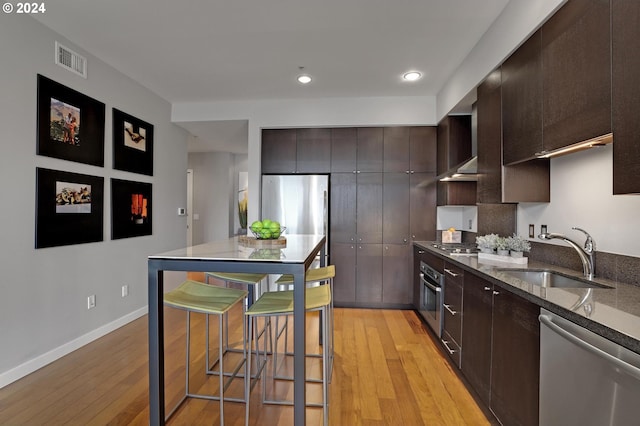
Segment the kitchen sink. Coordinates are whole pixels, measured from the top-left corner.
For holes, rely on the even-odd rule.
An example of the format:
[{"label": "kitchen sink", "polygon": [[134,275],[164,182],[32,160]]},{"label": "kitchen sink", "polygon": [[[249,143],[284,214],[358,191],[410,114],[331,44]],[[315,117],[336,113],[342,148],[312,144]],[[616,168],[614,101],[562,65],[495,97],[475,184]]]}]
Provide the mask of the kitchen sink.
[{"label": "kitchen sink", "polygon": [[602,288],[606,289],[611,287],[583,279],[562,274],[551,270],[535,269],[500,269],[497,271],[509,276],[541,287],[552,288]]}]

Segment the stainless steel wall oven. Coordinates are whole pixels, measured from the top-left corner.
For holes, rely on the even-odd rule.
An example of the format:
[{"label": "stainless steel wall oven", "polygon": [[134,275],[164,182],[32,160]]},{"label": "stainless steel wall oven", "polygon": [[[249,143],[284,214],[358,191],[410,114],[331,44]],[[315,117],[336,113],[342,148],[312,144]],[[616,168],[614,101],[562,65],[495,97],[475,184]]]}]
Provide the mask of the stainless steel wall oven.
[{"label": "stainless steel wall oven", "polygon": [[443,317],[442,313],[443,305],[443,292],[444,276],[435,269],[427,264],[423,261],[420,262],[420,278],[421,282],[420,291],[420,304],[419,311],[430,327],[440,339],[442,333]]}]

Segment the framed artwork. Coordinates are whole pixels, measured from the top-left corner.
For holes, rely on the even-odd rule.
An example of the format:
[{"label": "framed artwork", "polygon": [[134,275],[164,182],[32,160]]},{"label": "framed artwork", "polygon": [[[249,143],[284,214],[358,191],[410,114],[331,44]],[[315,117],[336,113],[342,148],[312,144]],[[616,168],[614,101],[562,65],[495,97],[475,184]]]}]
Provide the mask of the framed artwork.
[{"label": "framed artwork", "polygon": [[113,169],[126,171],[153,176],[153,125],[113,108]]},{"label": "framed artwork", "polygon": [[105,105],[98,101],[43,76],[38,74],[37,87],[37,154],[72,161],[103,167],[104,163],[104,151]]},{"label": "framed artwork", "polygon": [[41,168],[36,168],[36,234],[35,248],[41,248],[103,241],[103,204],[104,178],[74,173]]},{"label": "framed artwork", "polygon": [[116,179],[111,178],[112,215],[112,239],[117,239],[148,235],[152,235],[152,184]]}]

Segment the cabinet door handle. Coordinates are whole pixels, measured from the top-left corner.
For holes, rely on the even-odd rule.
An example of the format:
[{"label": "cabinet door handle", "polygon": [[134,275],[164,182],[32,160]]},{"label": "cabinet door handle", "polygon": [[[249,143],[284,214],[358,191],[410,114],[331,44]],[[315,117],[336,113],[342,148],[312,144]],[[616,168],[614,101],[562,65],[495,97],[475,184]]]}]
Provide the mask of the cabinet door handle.
[{"label": "cabinet door handle", "polygon": [[408,241],[407,237],[406,239],[405,237],[403,240],[404,243],[407,243]]},{"label": "cabinet door handle", "polygon": [[418,254],[423,254],[426,252],[423,250],[418,250]]},{"label": "cabinet door handle", "polygon": [[411,170],[410,173],[413,174],[416,172],[413,170]]},{"label": "cabinet door handle", "polygon": [[355,170],[353,170],[352,173],[355,174],[358,172]]},{"label": "cabinet door handle", "polygon": [[455,277],[456,277],[460,274],[457,274],[446,268],[443,270],[452,276]]},{"label": "cabinet door handle", "polygon": [[456,352],[456,350],[451,349],[448,344],[450,342],[443,340],[441,340],[443,344],[451,356],[452,355]]},{"label": "cabinet door handle", "polygon": [[359,174],[362,172],[359,170],[357,170],[356,173]]},{"label": "cabinet door handle", "polygon": [[486,287],[485,285],[484,290],[487,291],[491,291],[491,288],[490,287]]},{"label": "cabinet door handle", "polygon": [[443,304],[443,305],[452,315],[456,315],[457,313],[457,311],[452,310],[448,304]]},{"label": "cabinet door handle", "polygon": [[493,295],[499,295],[500,293],[501,292],[495,291],[493,291]]},{"label": "cabinet door handle", "polygon": [[405,171],[406,174],[410,174],[410,171],[408,170]]}]

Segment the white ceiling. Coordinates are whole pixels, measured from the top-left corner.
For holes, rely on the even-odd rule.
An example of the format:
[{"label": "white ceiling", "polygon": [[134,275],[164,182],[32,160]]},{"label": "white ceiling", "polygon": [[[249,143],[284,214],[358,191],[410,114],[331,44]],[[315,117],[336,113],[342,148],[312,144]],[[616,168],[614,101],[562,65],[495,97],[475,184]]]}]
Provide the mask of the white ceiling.
[{"label": "white ceiling", "polygon": [[[36,16],[38,20],[172,103],[177,102],[296,98],[436,95],[449,77],[504,8],[509,0],[196,0],[179,1],[159,0],[119,0],[99,1],[58,0],[47,4],[47,12]],[[239,134],[239,122],[223,122],[212,127],[197,123],[179,124],[198,136],[197,150],[227,150],[239,142],[221,138],[226,131],[226,137]],[[400,78],[406,70],[418,70],[425,76],[417,82],[407,83]],[[299,66],[315,79],[304,87],[294,79],[300,73]],[[211,131],[219,133],[219,137],[213,137]]]}]

